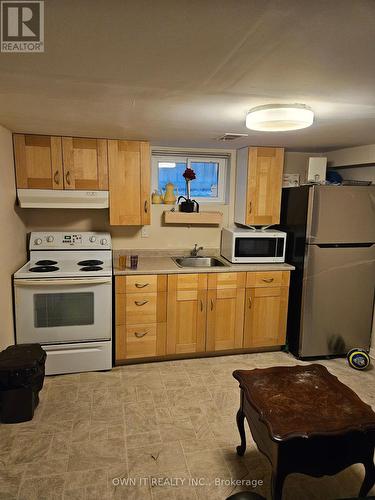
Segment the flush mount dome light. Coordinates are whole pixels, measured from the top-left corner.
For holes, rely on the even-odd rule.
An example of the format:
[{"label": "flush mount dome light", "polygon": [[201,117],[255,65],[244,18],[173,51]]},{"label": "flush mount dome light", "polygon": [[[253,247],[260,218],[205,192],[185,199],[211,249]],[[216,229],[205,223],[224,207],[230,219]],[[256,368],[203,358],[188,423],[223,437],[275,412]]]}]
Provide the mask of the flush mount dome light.
[{"label": "flush mount dome light", "polygon": [[302,104],[295,104],[291,105],[281,104],[274,104],[272,105],[265,105],[256,107],[250,110],[246,117],[246,127],[252,130],[263,131],[285,131],[296,130],[308,127],[312,125],[314,118],[314,113],[311,108]]}]

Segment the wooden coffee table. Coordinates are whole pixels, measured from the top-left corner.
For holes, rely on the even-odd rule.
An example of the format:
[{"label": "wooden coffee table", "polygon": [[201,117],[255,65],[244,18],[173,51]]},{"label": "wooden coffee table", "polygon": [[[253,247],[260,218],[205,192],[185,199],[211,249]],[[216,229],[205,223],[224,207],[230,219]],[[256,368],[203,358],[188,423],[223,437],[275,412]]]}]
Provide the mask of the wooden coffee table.
[{"label": "wooden coffee table", "polygon": [[246,416],[253,438],[258,448],[270,461],[272,468],[272,499],[281,500],[284,480],[291,473],[301,473],[316,477],[335,474],[355,463],[362,463],[365,468],[365,477],[359,493],[360,497],[365,497],[375,483],[375,467],[373,462],[375,439],[375,414],[369,405],[365,404],[352,390],[342,383],[322,365],[312,364],[311,365],[248,370],[235,370],[232,375],[239,381],[241,392],[241,401],[237,416],[237,422],[242,444],[236,448],[239,456],[244,455],[246,448],[244,421]]}]

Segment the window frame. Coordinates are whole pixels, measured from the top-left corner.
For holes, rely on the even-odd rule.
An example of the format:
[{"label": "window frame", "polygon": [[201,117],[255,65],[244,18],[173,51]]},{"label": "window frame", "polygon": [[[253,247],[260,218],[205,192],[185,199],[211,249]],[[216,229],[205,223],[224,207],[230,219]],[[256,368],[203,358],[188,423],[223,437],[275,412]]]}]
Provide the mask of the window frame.
[{"label": "window frame", "polygon": [[[159,190],[158,179],[159,168],[158,166],[159,162],[163,162],[168,163],[168,162],[175,163],[181,162],[186,163],[188,167],[194,162],[210,162],[218,164],[218,178],[217,197],[213,198],[209,197],[193,197],[200,204],[226,204],[227,180],[228,158],[215,156],[210,154],[205,155],[201,154],[199,156],[193,155],[177,155],[175,156],[167,154],[165,156],[158,153],[159,154],[152,155],[152,191]],[[184,193],[178,193],[179,196],[185,195],[185,191]]]}]

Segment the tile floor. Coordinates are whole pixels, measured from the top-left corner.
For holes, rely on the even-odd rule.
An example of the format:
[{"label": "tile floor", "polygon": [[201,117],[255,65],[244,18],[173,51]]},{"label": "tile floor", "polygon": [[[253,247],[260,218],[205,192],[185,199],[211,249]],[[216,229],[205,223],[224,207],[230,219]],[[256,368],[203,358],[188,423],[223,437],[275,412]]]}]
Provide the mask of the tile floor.
[{"label": "tile floor", "polygon": [[[235,448],[239,441],[235,420],[239,393],[237,383],[231,376],[233,369],[247,369],[277,365],[292,365],[298,363],[292,356],[277,352],[144,364],[116,368],[109,372],[76,374],[46,378],[39,406],[32,422],[14,425],[0,425],[0,499],[42,500],[47,499],[79,500],[134,499],[150,500],[197,499],[224,499],[239,489],[224,483],[232,478],[264,482],[253,490],[269,499],[270,469],[266,460],[250,441],[245,456],[241,458],[236,455]],[[316,479],[296,474],[289,476],[285,484],[283,498],[288,500],[333,499],[357,495],[363,476],[362,466],[358,465],[347,469],[338,475]],[[352,388],[367,402],[375,407],[375,369],[362,373],[351,370],[343,359],[322,362],[333,373]],[[203,483],[195,487],[188,485],[191,478]],[[125,485],[127,478],[136,485]],[[217,485],[215,477],[224,482]]]}]

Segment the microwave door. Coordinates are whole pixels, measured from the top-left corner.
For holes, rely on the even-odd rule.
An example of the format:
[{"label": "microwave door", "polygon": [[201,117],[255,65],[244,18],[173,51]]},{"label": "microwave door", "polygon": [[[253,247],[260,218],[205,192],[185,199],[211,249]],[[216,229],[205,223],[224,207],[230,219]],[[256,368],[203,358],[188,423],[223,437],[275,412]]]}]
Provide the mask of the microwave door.
[{"label": "microwave door", "polygon": [[284,260],[284,238],[256,237],[237,237],[235,241],[235,257],[238,262],[276,262]]},{"label": "microwave door", "polygon": [[57,279],[45,280],[19,279],[14,281],[15,289],[16,337],[18,343],[30,343],[35,342],[46,344],[111,339],[111,333],[111,305],[111,296],[112,290],[110,278],[79,279]]}]

